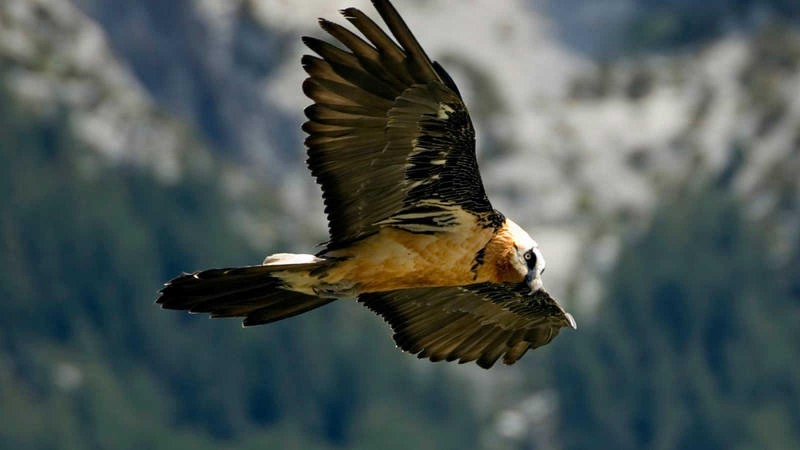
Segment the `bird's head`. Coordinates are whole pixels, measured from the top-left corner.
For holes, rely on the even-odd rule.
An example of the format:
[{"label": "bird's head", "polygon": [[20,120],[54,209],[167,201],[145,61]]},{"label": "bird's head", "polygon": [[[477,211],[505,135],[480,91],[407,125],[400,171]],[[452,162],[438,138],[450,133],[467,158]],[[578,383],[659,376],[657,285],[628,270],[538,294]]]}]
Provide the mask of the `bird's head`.
[{"label": "bird's head", "polygon": [[546,263],[538,244],[532,239],[528,233],[511,220],[507,218],[507,225],[513,241],[514,247],[511,264],[524,278],[525,283],[529,286],[532,292],[538,291],[543,288],[542,276],[546,267]]}]

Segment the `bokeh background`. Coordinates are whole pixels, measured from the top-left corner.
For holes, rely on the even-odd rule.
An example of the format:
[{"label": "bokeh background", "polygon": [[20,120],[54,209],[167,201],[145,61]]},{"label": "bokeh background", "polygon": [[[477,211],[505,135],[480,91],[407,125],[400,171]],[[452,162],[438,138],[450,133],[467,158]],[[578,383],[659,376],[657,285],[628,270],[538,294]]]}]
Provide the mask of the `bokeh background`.
[{"label": "bokeh background", "polygon": [[213,321],[158,309],[153,303],[160,284],[185,270],[256,263],[274,251],[309,252],[327,237],[319,191],[303,165],[301,34],[323,35],[315,26],[316,17],[336,18],[339,7],[358,6],[376,16],[367,0],[0,0],[0,448],[9,449],[736,449],[800,449],[800,4],[795,0],[420,0],[395,2],[431,56],[447,67],[464,93],[478,130],[479,160],[492,203],[531,231],[548,257],[547,286],[575,316],[579,325],[511,367],[482,368],[422,362],[395,349],[386,325],[354,302],[340,302],[283,323],[243,330],[236,321]]}]

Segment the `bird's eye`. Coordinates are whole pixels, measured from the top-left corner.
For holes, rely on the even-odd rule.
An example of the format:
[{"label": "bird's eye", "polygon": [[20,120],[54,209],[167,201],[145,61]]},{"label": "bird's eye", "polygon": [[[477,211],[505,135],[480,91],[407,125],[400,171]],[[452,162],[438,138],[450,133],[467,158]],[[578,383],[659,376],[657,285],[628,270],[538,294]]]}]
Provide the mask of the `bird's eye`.
[{"label": "bird's eye", "polygon": [[537,256],[532,249],[527,251],[523,254],[524,261],[525,259],[525,264],[529,269],[533,269],[536,265],[537,261]]}]

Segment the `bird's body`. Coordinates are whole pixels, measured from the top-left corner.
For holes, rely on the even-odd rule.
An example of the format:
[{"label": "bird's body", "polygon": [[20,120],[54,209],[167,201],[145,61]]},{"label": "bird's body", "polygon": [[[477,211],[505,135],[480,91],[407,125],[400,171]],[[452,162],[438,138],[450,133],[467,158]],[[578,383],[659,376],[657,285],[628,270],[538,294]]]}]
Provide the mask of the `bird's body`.
[{"label": "bird's body", "polygon": [[500,227],[486,226],[464,213],[463,222],[449,231],[436,234],[415,234],[387,225],[377,233],[344,248],[323,253],[319,256],[286,254],[275,257],[266,264],[280,264],[305,257],[309,262],[324,263],[324,268],[308,272],[285,271],[274,273],[283,279],[292,290],[312,295],[335,297],[355,297],[360,294],[423,287],[460,286],[486,282],[499,283],[522,283],[525,277],[509,263],[511,258],[506,254],[513,246],[514,232],[524,231],[508,219]]},{"label": "bird's body", "polygon": [[310,75],[302,89],[316,103],[305,110],[309,121],[304,124],[309,167],[323,190],[331,237],[324,250],[315,255],[295,254],[272,254],[259,266],[208,270],[181,276],[167,283],[158,302],[165,308],[211,313],[212,317],[244,317],[245,326],[269,323],[308,311],[340,298],[354,298],[385,318],[394,330],[396,343],[405,350],[433,360],[477,361],[482,367],[490,367],[500,357],[511,365],[529,349],[548,343],[564,325],[574,327],[574,320],[541,288],[545,262],[538,245],[521,227],[491,207],[478,172],[473,125],[454,81],[440,65],[430,60],[388,0],[372,0],[398,43],[362,12],[351,7],[341,12],[367,39],[331,22],[320,20],[322,28],[344,45],[348,51],[310,37],[303,41],[321,57],[303,56],[303,66]]}]

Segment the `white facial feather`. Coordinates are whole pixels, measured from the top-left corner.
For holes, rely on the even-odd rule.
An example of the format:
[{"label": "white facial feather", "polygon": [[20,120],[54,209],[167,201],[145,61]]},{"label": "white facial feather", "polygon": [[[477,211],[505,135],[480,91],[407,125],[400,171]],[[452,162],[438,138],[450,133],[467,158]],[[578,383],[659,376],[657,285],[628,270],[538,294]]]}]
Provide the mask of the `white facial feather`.
[{"label": "white facial feather", "polygon": [[527,232],[526,232],[518,225],[510,219],[506,219],[507,226],[517,248],[526,251],[532,248],[538,248],[538,244],[533,240]]},{"label": "white facial feather", "polygon": [[537,242],[531,238],[529,234],[522,229],[521,227],[511,220],[507,219],[507,226],[512,237],[516,248],[516,257],[512,264],[521,274],[527,274],[528,270],[524,255],[528,250],[532,250],[536,257],[536,264],[534,268],[534,278],[532,282],[532,287],[534,291],[542,288],[542,284],[541,275],[546,266],[546,262]]}]

